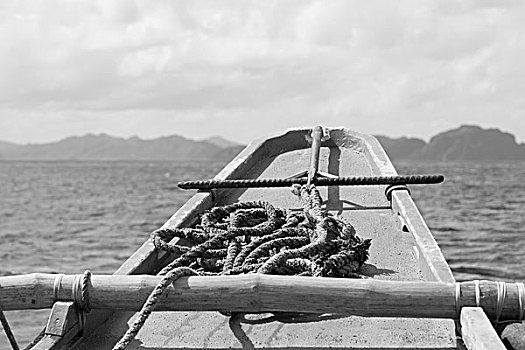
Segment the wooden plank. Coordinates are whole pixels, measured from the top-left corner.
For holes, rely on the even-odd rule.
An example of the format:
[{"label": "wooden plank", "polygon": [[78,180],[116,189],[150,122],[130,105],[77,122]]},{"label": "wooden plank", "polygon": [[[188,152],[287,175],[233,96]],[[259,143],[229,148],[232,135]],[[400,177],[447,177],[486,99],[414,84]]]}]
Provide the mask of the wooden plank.
[{"label": "wooden plank", "polygon": [[78,333],[82,331],[79,311],[75,304],[70,302],[62,302],[60,301],[55,303],[49,317],[44,336],[32,349],[35,350],[44,350],[58,346],[61,342],[70,341],[76,337]]},{"label": "wooden plank", "polygon": [[476,307],[465,307],[462,308],[460,320],[461,324],[461,330],[464,343],[469,350],[506,350],[505,346],[504,346],[482,308]]},{"label": "wooden plank", "polygon": [[52,311],[50,314],[46,328],[46,335],[63,336],[74,327],[77,326],[80,330],[79,323],[81,316],[78,309],[74,304],[60,301],[55,303]]},{"label": "wooden plank", "polygon": [[45,350],[57,347],[65,339],[61,336],[51,335],[46,335],[31,349],[34,350]]},{"label": "wooden plank", "polygon": [[422,270],[425,275],[426,279],[450,283],[455,281],[449,266],[446,261],[436,241],[408,192],[398,190],[392,192],[392,209],[397,212],[400,217],[414,237],[421,260],[421,264]]},{"label": "wooden plank", "polygon": [[[427,279],[451,283],[455,281],[449,266],[446,261],[433,236],[408,192],[406,191],[394,191],[392,194],[391,206],[394,211],[398,213],[400,221],[405,224],[416,240],[418,252],[421,258],[421,265],[422,271]],[[388,156],[375,137],[364,134],[361,136],[365,141],[361,147],[362,151],[369,161],[375,172],[384,176],[393,176],[398,175]]]},{"label": "wooden plank", "polygon": [[[391,205],[393,210],[398,213],[400,221],[405,224],[416,240],[417,248],[421,258],[421,263],[422,271],[427,279],[451,283],[455,281],[449,266],[446,261],[433,236],[408,192],[406,191],[393,191]],[[368,135],[361,136],[367,141],[364,144],[363,151],[376,171],[382,175],[387,176],[393,176],[398,175],[388,156],[375,137]]]},{"label": "wooden plank", "polygon": [[392,163],[390,159],[382,147],[379,142],[374,136],[363,134],[362,137],[365,140],[364,145],[363,152],[376,172],[382,175],[387,176],[394,176],[398,174]]}]

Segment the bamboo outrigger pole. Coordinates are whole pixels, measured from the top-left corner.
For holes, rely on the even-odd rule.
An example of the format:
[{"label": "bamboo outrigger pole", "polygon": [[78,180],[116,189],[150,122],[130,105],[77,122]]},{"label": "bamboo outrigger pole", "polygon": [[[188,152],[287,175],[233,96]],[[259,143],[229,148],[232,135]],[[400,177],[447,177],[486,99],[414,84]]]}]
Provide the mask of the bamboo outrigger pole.
[{"label": "bamboo outrigger pole", "polygon": [[[387,281],[368,279],[346,279],[248,274],[235,276],[212,276],[208,277],[194,276],[181,278],[168,288],[156,310],[161,311],[202,311],[225,310],[240,312],[270,312],[333,313],[372,317],[444,318],[457,319],[463,306],[481,306],[491,319],[508,320],[523,320],[525,300],[523,283],[510,283],[485,281],[454,283],[401,281]],[[5,310],[50,308],[56,301],[78,301],[81,275],[37,274],[0,277],[0,303]],[[89,296],[88,305],[93,309],[139,310],[150,293],[163,277],[146,275],[93,275],[85,286]]]}]

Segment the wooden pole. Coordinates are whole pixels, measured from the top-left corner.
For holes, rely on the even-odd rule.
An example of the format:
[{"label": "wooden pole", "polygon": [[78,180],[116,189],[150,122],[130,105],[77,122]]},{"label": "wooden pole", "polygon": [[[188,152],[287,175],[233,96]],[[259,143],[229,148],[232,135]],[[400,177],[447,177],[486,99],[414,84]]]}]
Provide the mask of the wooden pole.
[{"label": "wooden pole", "polygon": [[312,139],[311,154],[310,165],[307,176],[307,186],[314,184],[318,173],[319,161],[320,149],[321,145],[321,141],[323,134],[323,130],[321,126],[316,126],[312,131]]},{"label": "wooden pole", "polygon": [[[461,306],[477,306],[477,299],[489,317],[494,318],[497,312],[497,282],[480,281],[477,288],[475,282],[465,282],[460,284],[458,303],[456,307],[456,283],[409,281],[387,281],[368,279],[347,279],[247,274],[236,276],[216,276],[208,277],[194,276],[181,278],[168,288],[156,311],[202,311],[223,310],[243,312],[262,312],[269,311],[348,314],[369,317],[447,318],[458,319]],[[6,310],[50,308],[55,301],[74,301],[81,293],[74,290],[81,287],[75,280],[81,275],[28,274],[30,275],[0,277],[0,302]],[[146,275],[93,275],[88,286],[89,306],[94,309],[139,310],[146,299],[162,277]],[[514,284],[507,283],[505,302],[500,312],[500,320],[517,319],[520,314],[519,292]]]}]

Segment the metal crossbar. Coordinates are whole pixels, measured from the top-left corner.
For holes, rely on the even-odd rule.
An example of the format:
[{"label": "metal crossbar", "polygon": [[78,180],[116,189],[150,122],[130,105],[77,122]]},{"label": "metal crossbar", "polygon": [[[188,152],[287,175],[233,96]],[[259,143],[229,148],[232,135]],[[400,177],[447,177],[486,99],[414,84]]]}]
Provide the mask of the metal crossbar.
[{"label": "metal crossbar", "polygon": [[312,129],[311,136],[311,154],[310,165],[307,171],[304,171],[287,178],[275,179],[243,179],[221,180],[187,181],[179,182],[178,187],[182,189],[190,189],[209,190],[217,188],[251,188],[274,187],[288,187],[295,184],[299,185],[334,186],[351,186],[374,185],[395,185],[418,184],[436,184],[444,181],[443,175],[409,175],[387,176],[365,177],[337,177],[330,174],[326,174],[319,171],[319,159],[321,144],[328,136],[324,136],[324,130],[321,126],[317,126]]},{"label": "metal crossbar", "polygon": [[[398,175],[396,176],[357,177],[345,177],[327,178],[323,177],[317,178],[314,182],[316,186],[353,186],[376,185],[422,184],[436,184],[444,182],[444,175]],[[178,187],[182,189],[191,189],[208,190],[216,188],[251,188],[274,187],[287,187],[296,184],[307,184],[308,178],[302,177],[300,178],[274,179],[255,179],[233,180],[215,180],[193,181],[184,181],[178,183]]]}]

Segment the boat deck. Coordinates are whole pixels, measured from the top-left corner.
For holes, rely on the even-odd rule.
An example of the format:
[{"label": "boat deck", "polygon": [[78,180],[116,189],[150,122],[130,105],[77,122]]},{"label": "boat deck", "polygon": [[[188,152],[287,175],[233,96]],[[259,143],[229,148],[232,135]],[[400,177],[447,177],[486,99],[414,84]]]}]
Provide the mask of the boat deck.
[{"label": "boat deck", "polygon": [[[271,314],[241,315],[230,318],[218,312],[154,312],[128,349],[217,349],[240,348],[283,349],[335,348],[356,349],[456,349],[455,327],[453,320],[425,319],[373,318],[332,315],[282,315],[273,318]],[[398,208],[393,209],[391,202],[385,196],[385,186],[323,187],[320,192],[330,213],[341,215],[354,225],[359,236],[372,239],[369,259],[360,272],[364,275],[375,279],[392,280],[441,280],[445,282],[454,282],[452,276],[430,232],[413,232],[415,227],[422,227],[428,231],[417,210],[410,214],[415,222],[411,224]],[[394,175],[395,171],[384,153],[373,138],[367,139],[368,147],[357,133],[354,138],[343,138],[335,144],[321,149],[319,170],[337,176],[365,176]],[[267,154],[269,160],[257,162],[241,178],[282,178],[306,169],[309,163],[310,151],[306,148],[279,154]],[[301,210],[301,204],[288,188],[257,188],[244,190],[216,190],[217,205],[229,204],[236,201],[265,200],[278,207]],[[125,331],[133,319],[133,312],[118,312],[111,315],[108,320],[77,344],[76,349],[111,349]],[[404,194],[411,211],[413,204],[405,190]],[[438,266],[428,266],[430,258]]]}]

